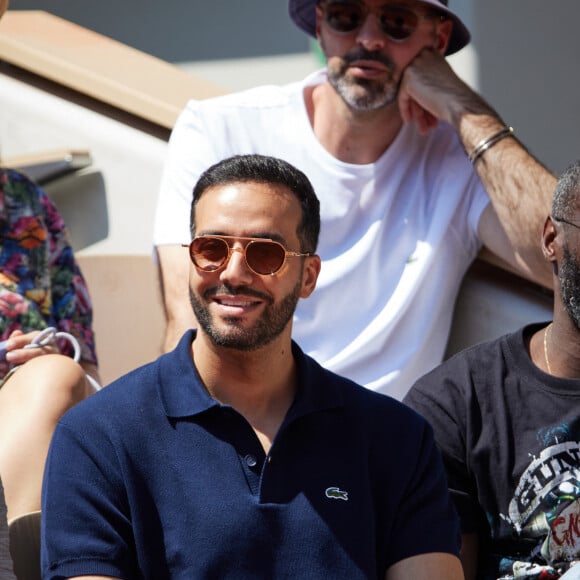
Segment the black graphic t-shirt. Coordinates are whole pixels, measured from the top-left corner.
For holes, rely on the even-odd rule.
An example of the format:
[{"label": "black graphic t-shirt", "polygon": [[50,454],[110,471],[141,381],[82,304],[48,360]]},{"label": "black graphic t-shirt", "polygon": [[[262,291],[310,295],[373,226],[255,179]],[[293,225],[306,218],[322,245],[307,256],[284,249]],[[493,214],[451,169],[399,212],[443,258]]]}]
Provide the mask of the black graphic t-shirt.
[{"label": "black graphic t-shirt", "polygon": [[463,533],[478,533],[480,539],[479,580],[548,580],[559,578],[580,560],[580,380],[557,379],[543,372],[532,363],[526,345],[530,336],[545,325],[537,323],[493,341],[474,346],[456,355],[417,382],[404,401],[423,415],[432,425],[446,465],[450,488],[460,515]]}]

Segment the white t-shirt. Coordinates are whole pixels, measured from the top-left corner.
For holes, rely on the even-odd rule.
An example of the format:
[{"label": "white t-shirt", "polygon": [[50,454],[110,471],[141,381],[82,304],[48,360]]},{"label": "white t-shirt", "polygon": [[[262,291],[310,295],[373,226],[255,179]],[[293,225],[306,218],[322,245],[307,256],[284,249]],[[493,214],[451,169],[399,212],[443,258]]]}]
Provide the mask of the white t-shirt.
[{"label": "white t-shirt", "polygon": [[282,158],[303,171],[309,177],[321,202],[321,232],[318,250],[323,264],[315,293],[298,303],[292,335],[305,351],[328,368],[370,388],[401,399],[416,379],[442,361],[450,327],[454,303],[463,275],[480,248],[476,225],[489,200],[453,129],[444,123],[424,137],[411,125],[405,125],[387,151],[374,164],[356,165],[336,160],[318,141],[308,120],[303,94],[304,87],[325,81],[325,74],[321,71],[300,82],[281,87],[267,86],[203,101],[191,101],[180,116],[171,136],[157,208],[154,236],[155,245],[186,243],[190,241],[189,221],[191,193],[200,174],[211,165],[235,154],[257,153]]}]

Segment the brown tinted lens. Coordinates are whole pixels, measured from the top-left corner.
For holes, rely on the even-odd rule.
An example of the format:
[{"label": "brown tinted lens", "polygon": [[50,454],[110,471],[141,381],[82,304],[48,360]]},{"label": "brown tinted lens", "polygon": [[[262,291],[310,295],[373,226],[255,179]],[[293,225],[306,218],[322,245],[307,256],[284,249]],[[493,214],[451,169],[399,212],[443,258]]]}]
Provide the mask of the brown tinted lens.
[{"label": "brown tinted lens", "polygon": [[324,13],[327,24],[335,31],[341,33],[345,33],[352,32],[360,27],[364,19],[364,13],[362,8],[359,4],[340,2],[329,2],[324,7]]},{"label": "brown tinted lens", "polygon": [[391,6],[386,5],[381,10],[380,21],[382,31],[394,40],[403,40],[411,36],[416,29],[418,24],[418,16],[411,10],[403,7]]},{"label": "brown tinted lens", "polygon": [[213,271],[219,269],[225,262],[229,254],[229,247],[226,241],[219,238],[201,237],[193,240],[190,246],[190,256],[193,263],[200,269],[206,271]]},{"label": "brown tinted lens", "polygon": [[251,241],[246,247],[246,261],[249,267],[256,273],[264,275],[272,274],[278,271],[284,263],[285,259],[285,250],[281,245],[275,242],[267,241]]}]

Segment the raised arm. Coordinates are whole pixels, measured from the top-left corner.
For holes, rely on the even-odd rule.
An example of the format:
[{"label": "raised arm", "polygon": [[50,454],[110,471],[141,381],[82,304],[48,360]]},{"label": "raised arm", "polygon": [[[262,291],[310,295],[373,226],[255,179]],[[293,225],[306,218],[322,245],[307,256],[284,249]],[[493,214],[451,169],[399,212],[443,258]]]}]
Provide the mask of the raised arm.
[{"label": "raised arm", "polygon": [[461,563],[457,557],[446,553],[430,553],[411,557],[400,561],[390,567],[387,571],[384,580],[464,580]]},{"label": "raised arm", "polygon": [[[483,213],[479,226],[479,232],[484,245],[523,275],[548,287],[552,285],[548,266],[541,253],[539,241],[544,221],[550,210],[551,200],[556,182],[555,176],[526,150],[517,138],[516,133],[507,133],[472,162],[494,206]],[[442,55],[426,48],[406,70],[400,91],[399,104],[402,117],[407,122],[415,121],[420,131],[426,132],[440,120],[450,123],[456,130],[468,155],[473,153],[479,145],[506,129],[506,124],[489,104],[458,77]]]},{"label": "raised arm", "polygon": [[192,310],[189,298],[189,260],[186,249],[179,245],[163,245],[156,248],[158,261],[159,277],[166,318],[166,330],[163,345],[164,353],[172,350],[186,330],[197,326],[196,320]]}]

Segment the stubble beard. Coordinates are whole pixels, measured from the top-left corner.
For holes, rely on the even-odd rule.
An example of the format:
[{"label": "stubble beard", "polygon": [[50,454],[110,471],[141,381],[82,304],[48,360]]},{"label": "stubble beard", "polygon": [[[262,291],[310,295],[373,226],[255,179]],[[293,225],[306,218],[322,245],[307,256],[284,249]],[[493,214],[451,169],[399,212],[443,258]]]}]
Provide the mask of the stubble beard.
[{"label": "stubble beard", "polygon": [[568,315],[578,330],[580,330],[580,263],[569,250],[567,243],[563,249],[563,256],[558,275],[561,297]]},{"label": "stubble beard", "polygon": [[[385,55],[363,49],[358,49],[337,60],[336,64],[330,63],[327,69],[328,81],[349,108],[359,112],[374,111],[386,107],[396,102],[399,90],[399,84],[394,75],[396,68],[393,62]],[[389,74],[387,81],[379,81],[348,76],[348,68],[351,63],[359,60],[377,61],[386,66]]]},{"label": "stubble beard", "polygon": [[[206,290],[202,298],[196,296],[190,288],[190,301],[197,320],[200,327],[216,346],[246,351],[253,351],[269,344],[281,334],[293,317],[300,295],[302,285],[300,280],[289,294],[287,294],[276,306],[270,297],[246,288],[233,288],[227,285]],[[214,321],[207,305],[209,298],[216,293],[234,295],[255,296],[267,302],[263,312],[251,328],[244,327],[243,322],[239,317],[229,317],[222,319],[222,325],[227,324],[227,329],[220,329]]]}]

